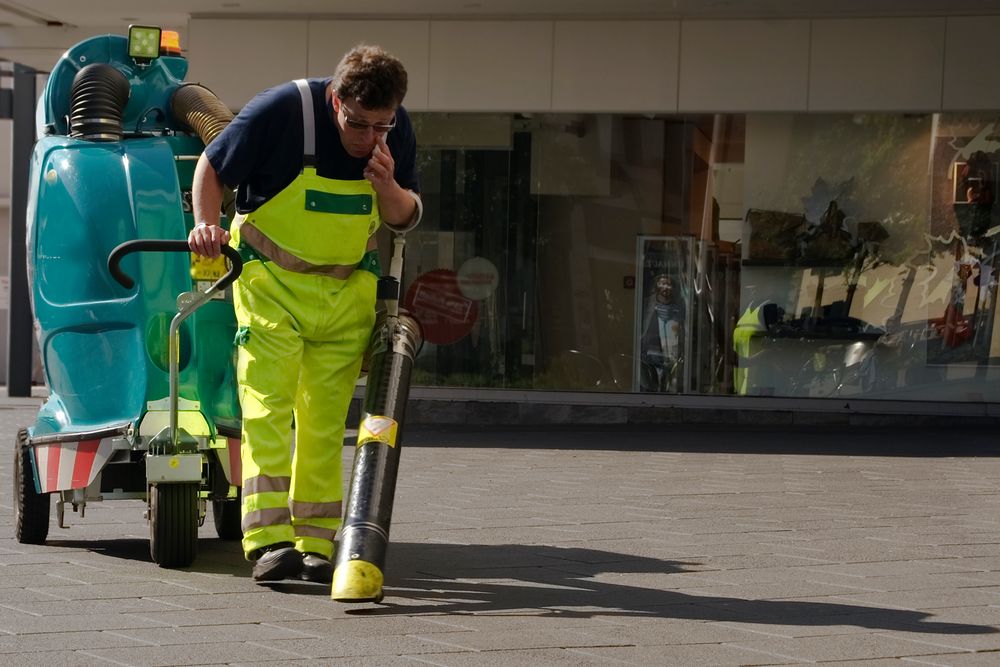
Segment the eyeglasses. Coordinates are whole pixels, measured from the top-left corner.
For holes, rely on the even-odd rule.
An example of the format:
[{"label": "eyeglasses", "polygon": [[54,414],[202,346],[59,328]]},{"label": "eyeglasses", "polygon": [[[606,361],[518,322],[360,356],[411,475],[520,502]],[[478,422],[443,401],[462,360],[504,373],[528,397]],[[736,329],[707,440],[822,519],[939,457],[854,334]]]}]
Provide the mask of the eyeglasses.
[{"label": "eyeglasses", "polygon": [[357,131],[364,132],[371,128],[377,134],[386,134],[395,127],[396,121],[395,115],[389,123],[368,123],[352,118],[348,113],[348,109],[342,100],[340,106],[343,111],[346,126]]}]

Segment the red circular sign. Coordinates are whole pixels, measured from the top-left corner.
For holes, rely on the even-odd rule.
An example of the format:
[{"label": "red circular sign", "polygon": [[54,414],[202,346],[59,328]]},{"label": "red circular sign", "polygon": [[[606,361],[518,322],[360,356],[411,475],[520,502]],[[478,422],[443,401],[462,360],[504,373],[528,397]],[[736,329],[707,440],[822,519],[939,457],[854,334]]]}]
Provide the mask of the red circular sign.
[{"label": "red circular sign", "polygon": [[443,269],[436,269],[420,275],[408,288],[404,302],[404,308],[420,323],[424,339],[428,342],[439,345],[452,344],[469,334],[478,316],[478,306],[476,302],[465,297],[459,289],[457,275],[454,271]]}]

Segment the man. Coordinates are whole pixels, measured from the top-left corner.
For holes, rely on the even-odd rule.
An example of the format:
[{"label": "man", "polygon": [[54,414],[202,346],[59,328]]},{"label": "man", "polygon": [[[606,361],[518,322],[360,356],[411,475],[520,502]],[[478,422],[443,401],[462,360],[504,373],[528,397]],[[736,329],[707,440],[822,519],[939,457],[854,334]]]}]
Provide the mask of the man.
[{"label": "man", "polygon": [[[416,226],[422,212],[415,163],[415,140],[410,120],[402,104],[408,80],[402,63],[377,46],[357,46],[344,56],[331,78],[295,81],[259,93],[206,149],[196,167],[193,186],[195,226],[188,239],[193,252],[215,258],[224,242],[237,248],[245,260],[243,271],[233,288],[238,328],[237,378],[243,418],[242,465],[243,469],[242,510],[243,548],[257,582],[296,578],[327,583],[332,577],[333,538],[341,522],[342,481],[341,456],[346,414],[375,318],[375,287],[379,261],[373,235],[382,221],[401,232]],[[236,189],[236,214],[230,233],[218,226],[224,185]],[[294,455],[290,453],[292,416],[296,429]]]}]

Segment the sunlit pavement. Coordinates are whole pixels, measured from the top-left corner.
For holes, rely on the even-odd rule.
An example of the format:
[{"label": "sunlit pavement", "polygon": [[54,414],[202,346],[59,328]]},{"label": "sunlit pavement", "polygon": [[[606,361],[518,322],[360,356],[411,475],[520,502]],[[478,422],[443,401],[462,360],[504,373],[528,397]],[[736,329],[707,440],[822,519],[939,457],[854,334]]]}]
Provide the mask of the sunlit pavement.
[{"label": "sunlit pavement", "polygon": [[[190,568],[169,571],[151,563],[141,501],[90,503],[83,519],[67,510],[68,530],[52,525],[46,546],[21,545],[14,540],[11,475],[15,430],[34,421],[37,399],[0,400],[0,424],[7,451],[0,463],[0,578],[0,664],[89,665],[156,665],[290,663],[353,665],[756,665],[805,663],[991,665],[1000,663],[1000,441],[994,430],[700,426],[640,428],[412,429],[404,435],[383,604],[346,605],[332,602],[325,586],[291,582],[264,587],[254,584],[237,544],[217,539],[210,515],[200,533],[199,556]],[[347,446],[344,475],[350,470],[351,446]]]}]

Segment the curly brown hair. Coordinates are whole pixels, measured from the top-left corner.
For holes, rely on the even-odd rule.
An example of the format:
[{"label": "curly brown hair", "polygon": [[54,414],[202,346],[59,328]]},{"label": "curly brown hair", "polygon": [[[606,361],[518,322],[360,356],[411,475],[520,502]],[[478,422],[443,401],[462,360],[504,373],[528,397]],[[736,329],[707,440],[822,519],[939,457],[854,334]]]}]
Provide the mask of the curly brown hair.
[{"label": "curly brown hair", "polygon": [[355,47],[346,53],[337,66],[333,76],[333,85],[337,95],[342,99],[355,98],[363,108],[370,110],[395,108],[400,105],[407,91],[407,72],[399,60],[380,47],[362,44]]}]

